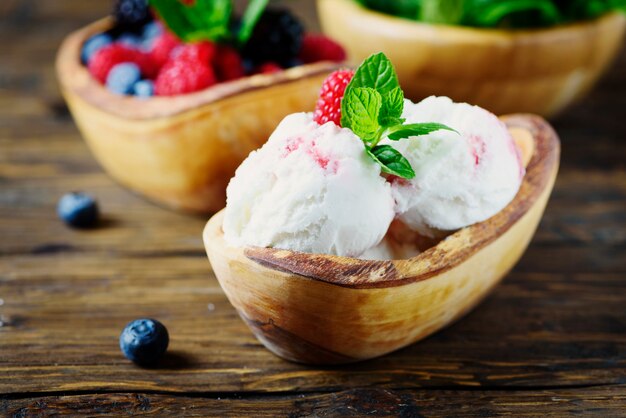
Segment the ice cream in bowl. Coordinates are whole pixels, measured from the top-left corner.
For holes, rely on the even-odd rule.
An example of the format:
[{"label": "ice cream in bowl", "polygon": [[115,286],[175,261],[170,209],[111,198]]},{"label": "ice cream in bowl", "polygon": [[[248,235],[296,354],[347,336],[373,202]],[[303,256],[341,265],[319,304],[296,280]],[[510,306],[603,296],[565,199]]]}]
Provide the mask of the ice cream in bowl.
[{"label": "ice cream in bowl", "polygon": [[313,364],[340,364],[374,358],[416,342],[441,329],[474,308],[519,260],[533,235],[543,213],[557,175],[559,160],[559,139],[545,119],[530,115],[513,115],[500,118],[481,108],[435,96],[416,104],[404,99],[391,62],[382,54],[374,54],[355,71],[336,71],[324,82],[315,113],[289,114],[278,126],[265,145],[244,160],[227,188],[227,207],[209,220],[204,231],[204,242],[213,270],[231,303],[256,336],[269,350],[288,360]]}]

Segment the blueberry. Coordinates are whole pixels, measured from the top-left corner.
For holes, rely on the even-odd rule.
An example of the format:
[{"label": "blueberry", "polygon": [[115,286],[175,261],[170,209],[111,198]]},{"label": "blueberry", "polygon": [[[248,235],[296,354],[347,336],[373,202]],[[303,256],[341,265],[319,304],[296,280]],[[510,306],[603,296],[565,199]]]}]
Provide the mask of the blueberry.
[{"label": "blueberry", "polygon": [[125,33],[127,34],[122,34],[116,41],[120,43],[131,48],[137,48],[137,49],[142,47],[142,39],[138,36],[133,34]]},{"label": "blueberry", "polygon": [[73,192],[63,196],[58,203],[57,210],[58,215],[64,222],[70,226],[78,228],[87,228],[95,226],[97,223],[99,215],[99,210],[96,201],[90,196],[81,192]]},{"label": "blueberry", "polygon": [[155,41],[159,36],[163,34],[163,27],[161,23],[156,21],[154,21],[144,26],[142,32],[141,49],[145,51],[150,51],[152,48]]},{"label": "blueberry", "polygon": [[133,63],[122,63],[114,66],[110,71],[107,77],[106,84],[107,88],[111,91],[118,94],[130,94],[135,83],[141,79],[141,72],[138,66]]},{"label": "blueberry", "polygon": [[126,325],[120,336],[120,347],[124,355],[130,360],[140,365],[151,365],[157,362],[167,349],[169,342],[169,337],[168,332],[164,325],[158,321],[153,319],[139,319],[133,321]]},{"label": "blueberry", "polygon": [[290,68],[299,66],[303,65],[303,61],[297,58],[291,58],[284,63],[285,67],[286,68]]},{"label": "blueberry", "polygon": [[150,80],[141,80],[134,84],[133,89],[133,94],[139,97],[145,98],[150,97],[154,95],[154,82]]},{"label": "blueberry", "polygon": [[163,26],[158,22],[154,21],[149,23],[143,27],[142,33],[142,37],[144,41],[151,40],[159,36],[163,33]]},{"label": "blueberry", "polygon": [[82,62],[86,64],[97,51],[113,42],[113,38],[108,34],[104,33],[93,36],[87,40],[84,44],[82,48],[81,55]]}]

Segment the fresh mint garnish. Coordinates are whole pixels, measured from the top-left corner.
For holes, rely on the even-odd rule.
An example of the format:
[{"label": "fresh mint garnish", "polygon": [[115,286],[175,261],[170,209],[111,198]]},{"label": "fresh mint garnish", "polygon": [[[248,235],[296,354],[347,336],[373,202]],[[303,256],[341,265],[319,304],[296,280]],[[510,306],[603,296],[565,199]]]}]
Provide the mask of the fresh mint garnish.
[{"label": "fresh mint garnish", "polygon": [[246,43],[252,35],[254,28],[258,22],[268,4],[269,0],[250,0],[248,7],[242,16],[241,25],[237,35],[237,41],[242,45]]},{"label": "fresh mint garnish", "polygon": [[385,173],[408,179],[415,177],[415,173],[409,162],[399,151],[388,145],[379,145],[366,151],[377,163],[381,165],[381,170]]},{"label": "fresh mint garnish", "polygon": [[363,141],[368,155],[381,166],[383,172],[407,179],[415,178],[415,173],[409,162],[399,151],[388,145],[377,145],[386,134],[392,140],[396,140],[423,135],[439,130],[454,130],[444,125],[433,123],[404,124],[405,120],[401,117],[404,107],[404,93],[400,87],[394,67],[388,58],[382,52],[368,57],[356,71],[353,78],[346,88],[341,107],[341,125],[352,130]]},{"label": "fresh mint garnish", "polygon": [[437,123],[418,123],[416,124],[397,125],[388,129],[388,138],[395,141],[416,136],[426,135],[437,130],[448,130],[456,132],[455,130],[445,125]]},{"label": "fresh mint garnish", "polygon": [[269,0],[250,0],[248,7],[242,16],[241,25],[234,35],[231,30],[231,19],[233,11],[233,0],[196,0],[193,4],[187,5],[178,0],[148,0],[150,5],[154,8],[172,32],[184,42],[192,42],[206,40],[217,42],[230,41],[234,40],[240,44],[245,44],[249,39]]}]

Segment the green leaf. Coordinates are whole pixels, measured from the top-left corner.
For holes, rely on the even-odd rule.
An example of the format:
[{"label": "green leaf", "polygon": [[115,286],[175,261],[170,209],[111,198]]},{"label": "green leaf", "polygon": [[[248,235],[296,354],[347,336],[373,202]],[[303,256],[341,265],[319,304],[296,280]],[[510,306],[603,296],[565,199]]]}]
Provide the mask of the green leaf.
[{"label": "green leaf", "polygon": [[375,90],[371,88],[366,88],[358,87],[350,90],[344,97],[342,101],[342,126],[349,128],[364,141],[369,142],[375,140],[380,136],[381,128],[378,121],[380,109],[382,104],[382,96]]},{"label": "green leaf", "polygon": [[398,140],[411,137],[425,135],[440,130],[447,130],[457,132],[453,129],[445,125],[437,123],[416,123],[414,124],[400,125],[392,127],[388,131],[388,138],[391,140]]},{"label": "green leaf", "polygon": [[156,10],[159,16],[163,19],[170,30],[181,39],[185,40],[192,24],[188,20],[187,16],[184,10],[185,6],[178,0],[149,0],[149,4]]},{"label": "green leaf", "polygon": [[384,96],[383,95],[382,106],[380,111],[379,122],[382,127],[388,127],[401,124],[405,121],[401,117],[404,107],[404,95],[402,90],[400,87],[396,87]]},{"label": "green leaf", "polygon": [[217,41],[227,39],[230,33],[229,27],[232,10],[232,0],[196,0],[193,5],[185,5],[178,0],[149,0],[149,4],[157,11],[171,31],[175,34],[182,40],[186,42],[191,42],[205,40]]},{"label": "green leaf", "polygon": [[249,39],[255,27],[263,13],[269,1],[270,0],[251,0],[247,8],[242,17],[241,26],[237,35],[237,39],[240,44],[245,44]]},{"label": "green leaf", "polygon": [[444,24],[456,24],[460,22],[463,16],[464,6],[465,0],[422,0],[420,12],[420,20],[427,23]]},{"label": "green leaf", "polygon": [[411,179],[415,177],[415,173],[409,162],[399,151],[388,145],[381,145],[365,151],[381,166],[381,170],[385,173],[390,174],[407,179]]},{"label": "green leaf", "polygon": [[462,23],[472,26],[487,27],[505,26],[518,27],[525,27],[548,26],[560,23],[562,20],[561,13],[551,0],[509,0],[505,1],[485,0],[473,0],[470,6],[466,7],[466,13]]},{"label": "green leaf", "polygon": [[388,58],[382,53],[377,53],[369,57],[360,65],[348,86],[346,91],[356,88],[363,87],[373,88],[382,95],[386,95],[399,86],[398,79],[394,67]]}]

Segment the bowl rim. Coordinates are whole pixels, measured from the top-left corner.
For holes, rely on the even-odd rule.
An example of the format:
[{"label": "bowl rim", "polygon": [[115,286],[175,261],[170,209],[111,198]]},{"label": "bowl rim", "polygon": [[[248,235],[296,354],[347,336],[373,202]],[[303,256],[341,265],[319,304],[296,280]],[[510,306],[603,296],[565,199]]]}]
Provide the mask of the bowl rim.
[{"label": "bowl rim", "polygon": [[112,28],[113,18],[109,16],[91,23],[67,35],[57,52],[56,65],[57,77],[63,92],[71,92],[93,106],[105,112],[125,119],[138,120],[147,120],[174,116],[204,106],[218,103],[224,100],[242,94],[281,84],[292,83],[303,79],[318,77],[349,65],[348,64],[325,61],[298,66],[273,74],[262,74],[247,76],[237,80],[219,83],[206,89],[188,94],[176,96],[141,98],[114,94],[92,77],[80,58],[82,46],[87,39],[96,34]]},{"label": "bowl rim", "polygon": [[501,41],[505,39],[513,40],[517,38],[540,37],[550,37],[563,34],[577,32],[582,29],[609,24],[614,21],[621,21],[622,24],[626,23],[626,14],[616,11],[609,12],[594,18],[542,28],[521,28],[517,29],[485,28],[457,25],[435,24],[421,22],[383,13],[375,10],[369,9],[353,0],[317,0],[318,9],[322,3],[332,1],[334,7],[350,8],[356,15],[367,18],[382,21],[395,25],[400,25],[406,29],[416,32],[427,32],[431,35],[433,31],[452,35],[456,35],[460,38],[474,37],[496,41]]},{"label": "bowl rim", "polygon": [[[539,116],[528,114],[505,115],[501,119],[509,129],[516,128],[530,131],[534,139],[534,152],[526,169],[526,173],[519,191],[509,205],[492,217],[484,221],[456,231],[433,247],[410,259],[378,261],[322,254],[313,254],[281,249],[254,247],[232,247],[227,245],[223,237],[222,223],[224,210],[217,213],[207,222],[203,235],[207,252],[211,253],[210,247],[217,246],[237,257],[243,258],[272,270],[351,289],[384,288],[396,287],[433,278],[444,272],[457,266],[494,241],[518,222],[551,187],[558,171],[560,155],[560,141],[556,133],[548,122]],[[455,242],[464,242],[469,245],[453,246]],[[216,237],[221,243],[215,244]]]}]

